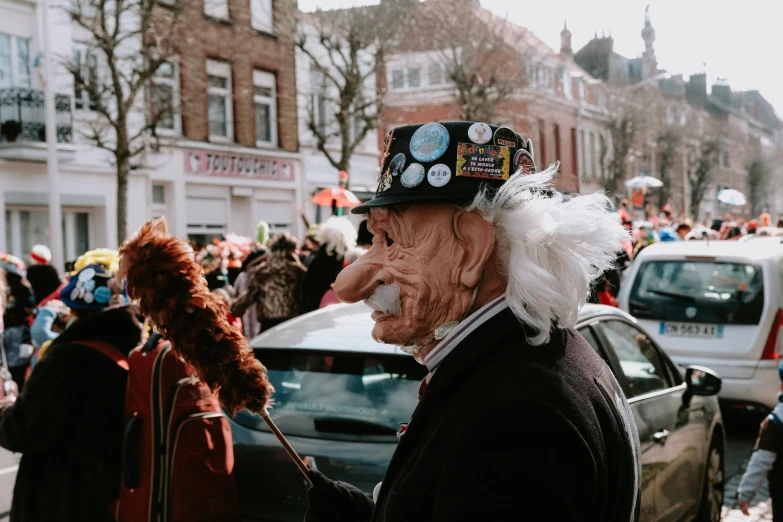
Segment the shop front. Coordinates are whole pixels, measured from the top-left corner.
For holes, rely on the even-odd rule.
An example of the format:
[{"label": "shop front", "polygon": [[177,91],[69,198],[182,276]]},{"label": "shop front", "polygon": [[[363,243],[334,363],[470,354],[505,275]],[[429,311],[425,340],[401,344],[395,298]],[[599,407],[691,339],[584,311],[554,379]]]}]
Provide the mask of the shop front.
[{"label": "shop front", "polygon": [[172,157],[172,161],[164,168],[159,169],[151,174],[151,191],[148,219],[165,215],[173,232],[198,244],[205,244],[228,233],[256,237],[256,224],[262,220],[270,224],[270,233],[287,232],[301,237],[304,232],[303,221],[298,217],[302,192],[300,186],[301,172],[298,156],[286,153],[252,154],[192,147],[179,149]]}]

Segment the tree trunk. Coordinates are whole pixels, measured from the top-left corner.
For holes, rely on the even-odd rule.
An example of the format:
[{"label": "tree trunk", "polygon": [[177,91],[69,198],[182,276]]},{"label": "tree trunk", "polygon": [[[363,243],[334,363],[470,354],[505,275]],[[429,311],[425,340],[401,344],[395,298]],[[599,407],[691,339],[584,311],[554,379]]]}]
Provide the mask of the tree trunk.
[{"label": "tree trunk", "polygon": [[117,162],[117,237],[118,245],[121,245],[127,236],[127,223],[128,185],[128,181],[130,170],[130,164],[127,158]]}]

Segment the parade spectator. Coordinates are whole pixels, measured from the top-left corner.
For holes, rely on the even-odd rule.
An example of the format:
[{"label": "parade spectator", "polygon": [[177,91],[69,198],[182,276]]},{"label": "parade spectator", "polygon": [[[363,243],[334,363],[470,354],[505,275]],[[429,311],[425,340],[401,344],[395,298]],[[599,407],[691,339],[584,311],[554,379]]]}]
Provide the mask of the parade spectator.
[{"label": "parade spectator", "polygon": [[685,240],[687,235],[692,231],[692,227],[688,222],[684,222],[677,225],[676,230],[677,234],[681,240]]},{"label": "parade spectator", "polygon": [[333,283],[343,267],[345,253],[350,249],[356,246],[357,233],[355,228],[346,218],[332,216],[319,229],[316,238],[320,246],[318,252],[311,262],[304,280],[304,298],[303,313],[309,312],[318,309],[323,296]]},{"label": "parade spectator", "polygon": [[777,228],[783,228],[783,216],[781,216],[777,218],[776,225]]},{"label": "parade spectator", "polygon": [[226,318],[231,326],[235,328],[240,332],[244,331],[243,330],[242,322],[240,318],[233,315],[231,308],[232,300],[227,290],[220,288],[212,291],[213,294],[217,295],[220,299],[226,306],[227,311],[226,314]]},{"label": "parade spectator", "polygon": [[[772,509],[774,520],[778,520],[783,512],[783,470],[777,462],[778,456],[783,450],[783,397],[782,392],[778,396],[779,401],[771,414],[764,418],[761,424],[753,453],[737,490],[737,500],[738,506],[742,513],[749,517],[750,503],[765,481],[769,478],[769,491],[772,503]],[[783,383],[783,363],[779,367],[779,377]],[[783,392],[783,384],[779,388]]]},{"label": "parade spectator", "polygon": [[[365,253],[368,249],[358,246],[351,249],[344,255],[344,268],[348,266],[354,262]],[[323,308],[335,304],[340,304],[340,302],[335,295],[334,290],[334,285],[332,284],[329,290],[324,295],[320,303],[319,308]],[[366,221],[362,222],[366,224]]]},{"label": "parade spectator", "polygon": [[0,254],[0,268],[4,269],[7,287],[6,308],[3,316],[4,330],[4,345],[8,367],[14,381],[22,388],[25,380],[25,376],[33,353],[29,327],[32,322],[35,301],[32,287],[26,277],[26,268],[23,262],[16,257],[6,254]]},{"label": "parade spectator", "polygon": [[[259,246],[250,253],[243,263],[243,268],[234,283],[233,290],[233,298],[238,298],[248,291],[251,282],[257,270],[267,258],[269,252],[265,242],[264,246]],[[252,303],[241,317],[242,331],[248,339],[251,339],[260,333],[261,326],[258,320],[258,316],[257,303]]]},{"label": "parade spectator", "polygon": [[745,230],[746,234],[756,234],[759,225],[759,221],[758,221],[754,219],[754,220],[747,221],[749,222],[745,225]]},{"label": "parade spectator", "polygon": [[28,522],[75,521],[113,522],[114,518],[109,505],[118,498],[121,472],[121,448],[127,372],[106,356],[79,343],[85,341],[99,341],[107,343],[126,355],[141,342],[142,325],[137,307],[123,306],[82,317],[61,334],[47,354],[35,367],[23,392],[0,401],[0,447],[22,455],[16,478],[10,515],[11,520]]},{"label": "parade spectator", "polygon": [[51,253],[48,247],[41,245],[35,245],[30,255],[31,263],[27,270],[27,278],[31,285],[34,293],[36,303],[39,303],[45,299],[61,285],[61,281],[57,269],[50,264],[51,260]]},{"label": "parade spectator", "polygon": [[763,212],[759,217],[759,226],[763,226],[766,227],[771,226],[772,222],[772,219],[770,214],[766,212]]},{"label": "parade spectator", "polygon": [[286,233],[274,235],[268,242],[269,254],[261,263],[248,286],[248,290],[237,299],[231,308],[232,313],[237,317],[242,317],[251,305],[256,304],[258,320],[261,332],[296,316],[301,312],[302,296],[302,286],[307,270],[301,263],[296,253],[298,246],[296,239]]},{"label": "parade spectator", "polygon": [[31,327],[31,339],[34,349],[34,353],[30,363],[33,368],[37,362],[39,353],[42,347],[47,343],[56,339],[65,328],[71,317],[70,309],[61,301],[57,300],[53,300],[40,307]]},{"label": "parade spectator", "polygon": [[303,242],[301,249],[300,258],[304,266],[308,267],[318,251],[320,246],[316,238],[319,229],[318,225],[309,225],[308,232]]}]

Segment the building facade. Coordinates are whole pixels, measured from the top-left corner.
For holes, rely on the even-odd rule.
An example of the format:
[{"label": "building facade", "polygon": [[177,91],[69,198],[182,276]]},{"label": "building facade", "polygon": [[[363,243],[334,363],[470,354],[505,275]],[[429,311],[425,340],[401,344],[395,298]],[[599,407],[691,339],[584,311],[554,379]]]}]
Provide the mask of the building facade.
[{"label": "building facade", "polygon": [[[641,174],[647,174],[661,179],[666,185],[666,191],[654,190],[645,196],[649,213],[654,216],[666,204],[671,205],[675,216],[683,215],[708,222],[727,213],[746,217],[763,210],[775,215],[783,211],[782,183],[783,175],[779,166],[782,151],[781,132],[783,124],[772,107],[758,91],[733,92],[725,79],[708,86],[705,73],[693,74],[687,79],[659,68],[654,50],[655,32],[647,11],[641,33],[644,49],[638,58],[627,58],[614,52],[614,41],[611,36],[596,36],[575,53],[574,59],[584,69],[629,103],[640,100],[634,123],[639,129],[625,161],[626,179]],[[698,205],[692,205],[693,183],[700,153],[709,141],[716,141],[718,149],[703,198]],[[752,200],[748,205],[739,207],[725,205],[718,200],[718,192],[729,188],[739,190]],[[764,179],[756,182],[749,174],[749,167],[755,158],[763,163]],[[664,162],[666,143],[674,135],[674,160]],[[618,104],[606,105],[606,122],[619,117]],[[630,196],[623,186],[617,186],[616,197]],[[604,150],[613,153],[610,138]],[[596,186],[606,179],[600,176],[594,180]]]},{"label": "building facade", "polygon": [[[145,95],[166,96],[172,113],[157,124],[160,147],[147,153],[142,164],[131,172],[128,189],[128,229],[130,233],[152,217],[166,216],[172,233],[202,243],[229,232],[254,236],[258,220],[268,221],[273,232],[285,231],[302,236],[304,229],[298,210],[304,206],[304,179],[298,141],[294,45],[281,35],[285,2],[224,0],[185,3],[187,23],[183,27],[176,54],[158,70]],[[40,17],[35,3],[19,0],[2,0],[0,23],[0,124],[4,124],[0,145],[0,249],[26,259],[33,244],[48,243],[48,194],[42,84],[44,72],[35,68],[42,51]],[[90,49],[89,34],[69,21],[64,11],[52,6],[48,28],[56,69],[46,76],[55,80],[59,167],[65,260],[73,259],[92,247],[116,247],[123,238],[117,238],[117,180],[111,157],[82,136],[96,116],[88,93],[79,88],[63,64],[67,58],[81,64],[87,74],[101,75],[101,56]],[[143,120],[148,101],[141,99],[131,125]],[[8,121],[21,122],[21,131],[15,137],[8,134],[15,126]]]},{"label": "building facade", "polygon": [[[598,82],[588,74],[573,60],[570,31],[565,27],[561,32],[561,52],[553,50],[526,28],[512,24],[482,8],[477,1],[470,5],[477,17],[487,20],[495,28],[504,24],[507,29],[503,34],[510,49],[517,49],[525,68],[518,87],[495,111],[495,120],[487,123],[508,126],[533,142],[536,164],[542,169],[559,162],[555,183],[558,189],[572,194],[584,189],[585,173],[598,170],[599,157],[597,151],[604,117],[594,90]],[[379,134],[379,143],[391,128],[403,124],[464,119],[464,113],[457,99],[455,88],[443,71],[450,65],[444,62],[444,53],[437,49],[418,48],[406,41],[390,53],[385,64],[387,93]],[[444,0],[427,0],[422,6],[432,2]]]}]

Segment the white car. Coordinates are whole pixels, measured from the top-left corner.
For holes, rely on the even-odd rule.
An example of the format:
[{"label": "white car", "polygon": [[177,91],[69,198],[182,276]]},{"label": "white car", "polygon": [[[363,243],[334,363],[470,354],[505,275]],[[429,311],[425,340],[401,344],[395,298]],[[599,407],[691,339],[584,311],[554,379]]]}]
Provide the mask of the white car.
[{"label": "white car", "polygon": [[621,308],[635,317],[639,323],[679,366],[698,365],[711,368],[724,379],[720,397],[732,410],[765,410],[775,407],[781,382],[778,372],[779,359],[783,353],[783,260],[783,244],[780,237],[768,237],[746,242],[726,241],[693,241],[658,243],[645,248],[625,273],[618,300]]}]

